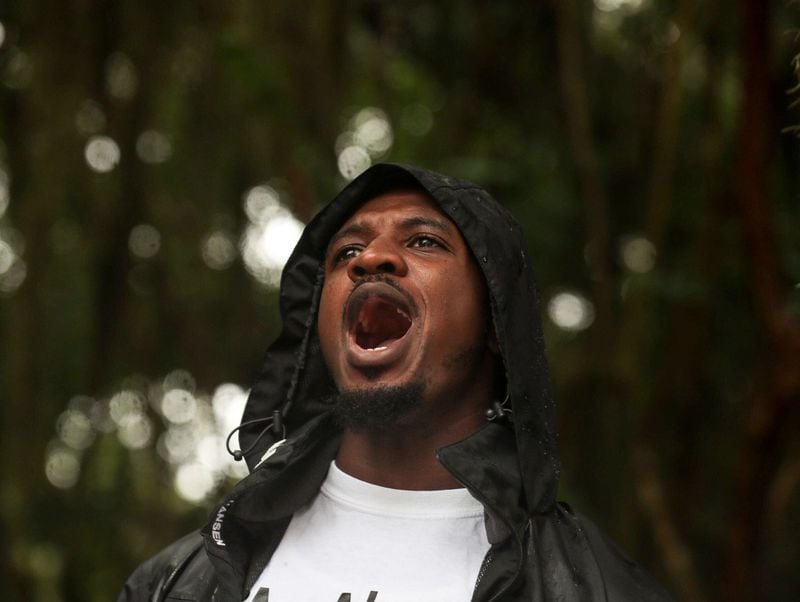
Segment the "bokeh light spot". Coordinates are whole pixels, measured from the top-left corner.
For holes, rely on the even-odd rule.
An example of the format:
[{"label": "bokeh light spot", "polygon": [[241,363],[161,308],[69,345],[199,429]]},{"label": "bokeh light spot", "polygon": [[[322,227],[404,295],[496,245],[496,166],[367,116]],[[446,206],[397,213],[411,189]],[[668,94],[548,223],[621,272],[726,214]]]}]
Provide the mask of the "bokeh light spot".
[{"label": "bokeh light spot", "polygon": [[248,190],[244,197],[244,209],[250,221],[255,224],[265,224],[283,210],[278,193],[271,186],[265,185],[259,185]]},{"label": "bokeh light spot", "polygon": [[665,37],[665,41],[667,45],[671,45],[677,42],[680,38],[682,34],[680,29],[677,24],[670,20]]},{"label": "bokeh light spot", "polygon": [[197,445],[197,457],[198,461],[212,471],[217,472],[224,470],[224,466],[226,462],[224,443],[218,435],[214,434],[208,434],[200,439]]},{"label": "bokeh light spot", "polygon": [[91,99],[86,99],[81,104],[75,116],[75,124],[78,132],[85,136],[89,136],[102,131],[106,124],[106,118],[105,113],[100,105],[95,101]]},{"label": "bokeh light spot", "polygon": [[144,410],[144,402],[137,392],[130,390],[123,390],[113,396],[109,403],[109,413],[112,420],[119,426],[128,415],[141,415]]},{"label": "bokeh light spot", "polygon": [[92,136],[87,143],[84,152],[84,156],[87,163],[92,170],[99,173],[106,173],[111,171],[118,163],[120,159],[120,150],[118,145],[112,138],[105,136]]},{"label": "bokeh light spot", "polygon": [[[216,388],[212,397],[212,405],[215,418],[220,427],[221,431],[228,432],[240,424],[248,396],[248,393],[239,386],[232,383],[223,383]],[[238,432],[232,437],[232,444],[238,446]]]},{"label": "bokeh light spot", "polygon": [[293,216],[289,210],[282,205],[276,192],[269,186],[259,186],[252,189],[245,195],[244,208],[251,223],[246,229],[240,241],[240,248],[246,269],[258,280],[265,285],[275,288],[279,285],[281,272],[303,231],[303,224]]},{"label": "bokeh light spot", "polygon": [[150,419],[142,413],[128,413],[119,421],[117,435],[122,445],[130,449],[141,449],[147,446],[151,440],[153,428]]},{"label": "bokeh light spot", "polygon": [[96,402],[92,397],[81,395],[77,395],[69,400],[68,408],[82,413],[88,417]]},{"label": "bokeh light spot", "polygon": [[22,233],[17,229],[9,226],[0,227],[0,240],[5,240],[11,247],[17,256],[20,257],[25,254],[26,243],[25,238]]},{"label": "bokeh light spot", "polygon": [[352,180],[369,167],[375,158],[383,156],[392,146],[394,139],[393,129],[385,112],[379,108],[371,107],[364,107],[349,121],[349,129],[340,134],[337,138],[334,147],[337,157],[337,165],[340,173],[346,180]]},{"label": "bokeh light spot", "polygon": [[140,134],[136,143],[136,153],[143,162],[156,164],[166,162],[172,156],[172,146],[168,138],[160,132],[155,130],[147,130]]},{"label": "bokeh light spot", "polygon": [[161,244],[161,236],[158,230],[154,226],[147,224],[141,224],[133,227],[129,235],[128,245],[130,251],[134,256],[145,259],[154,257],[159,251]]},{"label": "bokeh light spot", "polygon": [[196,440],[194,436],[193,429],[189,426],[179,425],[181,426],[173,425],[164,432],[159,441],[158,451],[170,464],[179,464],[184,462],[191,457],[195,450]]},{"label": "bokeh light spot", "polygon": [[[52,440],[44,463],[48,480],[56,487],[66,488],[74,485],[80,472],[81,454],[97,440],[97,433],[115,432],[120,444],[131,451],[140,450],[151,446],[157,434],[149,403],[164,419],[165,428],[155,443],[155,452],[170,466],[178,496],[193,502],[203,501],[227,477],[239,479],[249,474],[245,462],[236,462],[225,451],[225,441],[228,434],[240,422],[248,393],[237,384],[225,383],[215,389],[213,397],[197,390],[194,377],[187,370],[175,369],[158,381],[137,374],[124,378],[119,391],[108,401],[95,399],[83,394],[72,398],[56,422],[57,439]],[[234,438],[232,444],[238,447],[238,441]]]},{"label": "bokeh light spot", "polygon": [[168,391],[172,389],[183,389],[192,393],[194,393],[196,389],[196,381],[189,371],[182,369],[176,369],[166,375],[163,380],[162,386],[164,391]]},{"label": "bokeh light spot", "polygon": [[83,450],[89,447],[92,443],[95,437],[95,433],[92,427],[90,419],[83,412],[73,409],[68,409],[61,414],[57,422],[57,432],[62,442],[69,447],[75,450]]},{"label": "bokeh light spot", "polygon": [[337,157],[339,157],[344,149],[351,146],[354,146],[353,134],[352,130],[346,130],[338,135],[334,144],[334,151]]},{"label": "bokeh light spot", "polygon": [[368,107],[361,110],[353,119],[353,142],[367,150],[370,155],[380,155],[388,151],[393,143],[393,133],[391,125],[384,111],[373,107]]},{"label": "bokeh light spot", "polygon": [[212,491],[215,485],[215,480],[210,470],[202,464],[198,462],[181,465],[176,472],[174,482],[177,493],[184,499],[190,502],[197,503],[203,501],[208,494]]},{"label": "bokeh light spot", "polygon": [[203,241],[201,247],[201,255],[207,266],[215,270],[223,270],[231,266],[237,255],[236,247],[232,237],[228,232],[221,230],[216,230],[208,235]]},{"label": "bokeh light spot", "polygon": [[5,273],[0,274],[0,292],[8,294],[15,292],[23,283],[27,275],[27,266],[23,260],[18,257]]},{"label": "bokeh light spot", "polygon": [[0,240],[0,275],[5,274],[11,267],[16,259],[16,255],[13,250],[10,244],[1,239]]},{"label": "bokeh light spot", "polygon": [[562,292],[553,296],[548,303],[548,315],[555,325],[564,330],[576,332],[586,329],[593,322],[594,316],[594,310],[592,304],[583,296],[577,293],[571,292]]},{"label": "bokeh light spot", "polygon": [[17,48],[11,48],[5,61],[5,67],[2,74],[3,83],[10,89],[22,89],[28,86],[33,76],[33,64],[29,56],[23,51]]},{"label": "bokeh light spot", "polygon": [[116,428],[116,424],[111,415],[110,410],[110,403],[107,401],[97,401],[93,400],[88,413],[93,428],[97,431],[103,433],[110,433]]},{"label": "bokeh light spot", "polygon": [[339,153],[337,160],[338,170],[343,177],[348,180],[352,180],[371,166],[371,158],[368,152],[360,146],[353,145],[345,148]]},{"label": "bokeh light spot", "polygon": [[641,7],[643,0],[594,0],[594,4],[597,9],[601,11],[608,12],[615,11],[621,9],[626,9],[635,10]]},{"label": "bokeh light spot", "polygon": [[191,421],[195,414],[197,409],[197,403],[193,394],[185,389],[180,389],[176,388],[168,391],[164,394],[161,405],[161,412],[167,420],[175,424],[181,424]]},{"label": "bokeh light spot", "polygon": [[54,486],[61,489],[67,489],[73,487],[77,482],[80,472],[80,459],[76,452],[63,447],[57,446],[50,450],[46,457],[45,466],[45,475],[49,482]]},{"label": "bokeh light spot", "polygon": [[248,230],[250,235],[249,239],[257,256],[257,262],[267,267],[282,269],[288,259],[302,232],[304,226],[291,215],[278,215],[262,227],[255,227]]},{"label": "bokeh light spot", "polygon": [[633,272],[640,273],[646,273],[653,269],[656,259],[656,248],[650,241],[643,237],[635,236],[631,236],[623,239],[620,245],[620,254],[622,261],[627,268]]},{"label": "bokeh light spot", "polygon": [[121,52],[115,52],[108,59],[106,63],[106,88],[111,96],[121,100],[127,100],[133,97],[136,92],[138,84],[138,77],[135,65],[129,57]]}]

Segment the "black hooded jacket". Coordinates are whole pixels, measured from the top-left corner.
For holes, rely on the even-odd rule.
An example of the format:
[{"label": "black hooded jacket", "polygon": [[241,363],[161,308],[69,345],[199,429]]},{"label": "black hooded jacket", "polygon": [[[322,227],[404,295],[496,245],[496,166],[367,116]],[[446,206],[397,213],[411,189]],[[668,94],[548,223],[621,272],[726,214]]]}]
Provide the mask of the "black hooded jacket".
[{"label": "black hooded jacket", "polygon": [[[327,400],[335,387],[323,363],[316,331],[316,316],[323,280],[323,260],[330,237],[363,202],[390,190],[414,188],[425,190],[460,230],[487,282],[493,322],[502,356],[513,419],[491,421],[468,438],[437,451],[438,461],[484,505],[487,535],[491,546],[477,577],[472,601],[666,601],[672,598],[588,521],[555,499],[559,470],[554,411],[535,286],[520,225],[484,190],[468,182],[408,166],[379,163],[354,180],[308,224],[283,273],[280,296],[283,331],[269,349],[262,372],[247,401],[240,440],[251,473],[223,499],[202,531],[180,540],[140,567],[126,583],[119,601],[183,600],[227,602],[243,600],[273,554],[294,512],[314,498],[338,448],[341,434],[330,416]],[[248,420],[269,419],[247,425]]]}]

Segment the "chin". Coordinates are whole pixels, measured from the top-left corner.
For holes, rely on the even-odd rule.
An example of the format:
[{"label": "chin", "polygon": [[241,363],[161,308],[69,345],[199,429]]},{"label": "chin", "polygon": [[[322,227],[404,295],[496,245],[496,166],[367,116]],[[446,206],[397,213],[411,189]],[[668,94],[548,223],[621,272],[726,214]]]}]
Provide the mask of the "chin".
[{"label": "chin", "polygon": [[372,389],[386,387],[402,387],[417,382],[424,382],[424,378],[415,375],[413,370],[396,366],[375,365],[371,366],[359,366],[347,365],[337,383],[337,387],[340,391],[364,389]]},{"label": "chin", "polygon": [[342,428],[357,432],[389,433],[403,428],[407,418],[413,415],[422,404],[425,384],[422,380],[414,380],[402,384],[378,383],[367,386],[350,387],[342,389],[333,399],[333,415]]}]

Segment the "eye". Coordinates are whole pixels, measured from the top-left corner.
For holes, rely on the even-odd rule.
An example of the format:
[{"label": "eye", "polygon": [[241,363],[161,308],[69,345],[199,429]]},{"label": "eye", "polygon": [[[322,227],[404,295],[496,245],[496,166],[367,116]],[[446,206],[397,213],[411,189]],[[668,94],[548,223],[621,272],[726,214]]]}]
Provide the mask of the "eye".
[{"label": "eye", "polygon": [[411,241],[410,246],[416,248],[429,248],[442,247],[444,246],[439,240],[432,236],[426,234],[422,234],[414,237]]},{"label": "eye", "polygon": [[352,245],[348,245],[335,252],[331,261],[335,264],[355,258],[362,250],[357,246]]}]

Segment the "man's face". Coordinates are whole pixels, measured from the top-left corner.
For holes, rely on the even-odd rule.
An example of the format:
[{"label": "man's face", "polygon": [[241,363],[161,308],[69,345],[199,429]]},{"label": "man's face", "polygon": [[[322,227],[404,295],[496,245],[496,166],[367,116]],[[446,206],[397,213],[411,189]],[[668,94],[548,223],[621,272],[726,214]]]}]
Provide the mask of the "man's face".
[{"label": "man's face", "polygon": [[476,384],[476,379],[491,380],[492,357],[487,345],[487,295],[484,281],[458,229],[424,194],[414,191],[398,191],[381,195],[365,203],[340,229],[330,242],[325,261],[325,279],[318,318],[319,337],[325,361],[340,391],[361,391],[410,385],[422,386],[424,407],[443,414],[459,407],[479,390],[485,393],[491,386],[487,381]]}]

